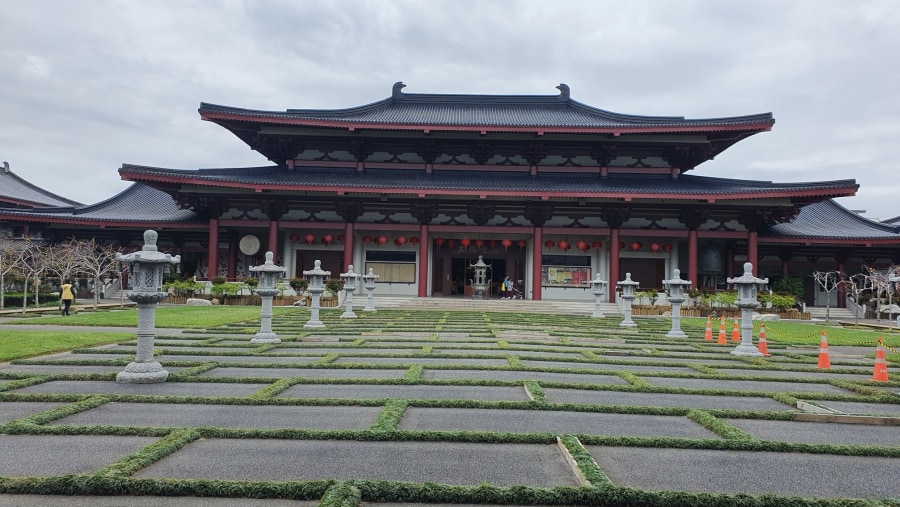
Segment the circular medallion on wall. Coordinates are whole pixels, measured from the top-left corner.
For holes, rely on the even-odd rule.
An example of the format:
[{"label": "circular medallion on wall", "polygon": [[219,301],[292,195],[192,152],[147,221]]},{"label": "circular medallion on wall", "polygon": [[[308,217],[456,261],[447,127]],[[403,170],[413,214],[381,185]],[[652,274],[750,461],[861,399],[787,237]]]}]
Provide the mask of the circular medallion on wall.
[{"label": "circular medallion on wall", "polygon": [[256,236],[252,235],[244,235],[240,240],[239,244],[239,248],[242,253],[246,255],[254,255],[259,252],[260,248],[260,241]]}]

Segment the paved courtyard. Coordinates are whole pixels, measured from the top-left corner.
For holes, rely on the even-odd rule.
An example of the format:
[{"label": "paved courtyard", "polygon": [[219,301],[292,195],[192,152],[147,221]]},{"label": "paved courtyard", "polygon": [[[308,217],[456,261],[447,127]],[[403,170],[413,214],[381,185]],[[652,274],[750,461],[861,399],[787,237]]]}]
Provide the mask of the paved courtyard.
[{"label": "paved courtyard", "polygon": [[0,364],[0,506],[158,505],[153,496],[166,496],[165,505],[260,506],[369,505],[553,505],[592,504],[741,505],[743,495],[753,495],[760,505],[783,505],[803,497],[825,505],[844,505],[854,498],[870,505],[900,505],[900,382],[877,384],[870,381],[873,361],[865,349],[832,347],[834,369],[817,370],[815,355],[791,352],[770,343],[771,359],[734,357],[732,347],[702,341],[702,328],[687,325],[688,339],[667,339],[668,319],[636,319],[639,328],[619,331],[617,318],[465,311],[386,310],[339,320],[340,311],[322,311],[325,330],[304,330],[308,312],[300,310],[274,319],[273,329],[284,341],[279,344],[251,344],[247,323],[204,330],[164,330],[159,333],[155,353],[171,374],[166,384],[118,385],[114,377],[134,355],[134,341]]}]

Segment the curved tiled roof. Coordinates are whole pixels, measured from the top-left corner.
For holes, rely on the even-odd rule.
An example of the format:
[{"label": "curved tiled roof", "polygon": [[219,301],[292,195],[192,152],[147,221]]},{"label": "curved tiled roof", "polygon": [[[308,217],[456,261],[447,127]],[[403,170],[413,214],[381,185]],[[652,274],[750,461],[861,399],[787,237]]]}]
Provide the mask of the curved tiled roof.
[{"label": "curved tiled roof", "polygon": [[4,163],[3,167],[0,167],[0,206],[5,204],[30,207],[43,206],[68,206],[79,205],[78,202],[59,196],[30,183],[15,174],[8,168],[8,164]]},{"label": "curved tiled roof", "polygon": [[193,211],[181,209],[169,194],[143,183],[135,183],[118,194],[108,199],[95,204],[72,207],[37,208],[27,211],[0,209],[0,216],[13,217],[24,217],[81,222],[182,223],[195,221],[199,215]]},{"label": "curved tiled roof", "polygon": [[405,85],[396,83],[391,97],[366,105],[343,109],[289,109],[283,112],[245,109],[206,103],[201,103],[199,111],[204,119],[240,119],[253,122],[306,123],[341,125],[418,126],[462,126],[556,128],[665,130],[665,131],[744,128],[756,130],[766,129],[775,123],[771,113],[744,116],[702,119],[686,119],[682,117],[625,115],[596,108],[570,99],[568,85],[559,85],[560,95],[462,95],[440,94],[407,94],[400,91]]},{"label": "curved tiled roof", "polygon": [[439,193],[478,195],[498,193],[541,196],[560,194],[582,194],[593,197],[608,196],[631,198],[662,197],[677,199],[733,199],[781,196],[786,197],[805,195],[828,197],[853,195],[858,187],[854,180],[802,183],[778,183],[681,175],[676,180],[667,175],[612,175],[602,179],[596,174],[564,173],[543,173],[533,176],[526,172],[478,171],[436,171],[430,174],[423,171],[409,170],[373,169],[360,172],[349,168],[304,167],[296,170],[287,170],[278,166],[221,169],[177,170],[129,165],[124,165],[119,171],[124,180],[186,183],[203,186],[241,188],[258,190],[333,191],[337,189],[348,192]]},{"label": "curved tiled roof", "polygon": [[869,240],[887,239],[900,240],[900,227],[869,220],[845,208],[833,200],[829,199],[803,207],[795,219],[788,223],[775,224],[759,236],[770,238],[784,238],[836,240],[854,239]]}]

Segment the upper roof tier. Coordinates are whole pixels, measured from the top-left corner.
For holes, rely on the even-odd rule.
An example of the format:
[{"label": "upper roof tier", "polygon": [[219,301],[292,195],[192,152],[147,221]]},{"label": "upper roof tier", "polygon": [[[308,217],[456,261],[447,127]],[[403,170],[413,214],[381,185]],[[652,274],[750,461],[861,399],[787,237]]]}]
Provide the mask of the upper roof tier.
[{"label": "upper roof tier", "polygon": [[365,105],[343,109],[289,109],[283,112],[244,109],[205,103],[201,103],[199,111],[203,119],[218,122],[237,121],[305,126],[399,130],[439,131],[444,130],[522,132],[610,133],[618,135],[624,133],[712,132],[749,130],[755,132],[769,130],[775,121],[770,113],[743,116],[703,119],[687,119],[683,117],[626,115],[600,109],[572,100],[568,85],[559,84],[559,95],[478,95],[456,94],[403,94],[404,83],[394,83],[392,95],[385,99]]}]

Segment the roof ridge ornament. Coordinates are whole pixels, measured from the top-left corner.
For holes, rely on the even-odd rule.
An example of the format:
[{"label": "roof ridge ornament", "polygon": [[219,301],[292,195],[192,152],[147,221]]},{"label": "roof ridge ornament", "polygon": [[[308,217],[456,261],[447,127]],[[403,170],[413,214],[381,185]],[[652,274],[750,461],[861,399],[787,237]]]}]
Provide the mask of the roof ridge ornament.
[{"label": "roof ridge ornament", "polygon": [[561,91],[559,97],[558,95],[558,100],[563,101],[568,101],[570,98],[570,87],[564,83],[560,83],[556,88]]},{"label": "roof ridge ornament", "polygon": [[402,89],[407,86],[401,81],[397,81],[399,82],[395,82],[392,88],[392,99],[402,99],[403,95]]},{"label": "roof ridge ornament", "polygon": [[7,160],[2,162],[3,168],[3,173],[9,173],[10,171],[10,165]]}]

